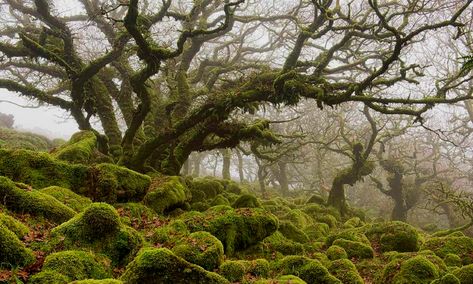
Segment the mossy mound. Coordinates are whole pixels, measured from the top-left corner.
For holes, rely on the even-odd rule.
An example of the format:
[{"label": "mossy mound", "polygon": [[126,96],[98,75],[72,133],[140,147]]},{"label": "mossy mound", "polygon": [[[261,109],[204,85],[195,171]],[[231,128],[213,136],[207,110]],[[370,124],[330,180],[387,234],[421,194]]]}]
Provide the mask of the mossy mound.
[{"label": "mossy mound", "polygon": [[[82,251],[61,251],[61,252],[50,254],[45,260],[41,272],[35,275],[32,280],[33,283],[45,283],[44,281],[51,277],[56,278],[57,283],[63,279],[67,281],[62,283],[68,283],[75,280],[94,279],[103,279],[111,277],[111,273],[104,266],[97,257],[90,253]],[[61,278],[58,274],[63,276]]]},{"label": "mossy mound", "polygon": [[240,261],[236,261],[228,260],[230,261],[226,261],[220,266],[219,270],[219,274],[226,278],[228,281],[233,282],[238,282],[242,280],[245,275],[246,271],[244,263]]},{"label": "mossy mound", "polygon": [[81,211],[92,203],[90,199],[82,196],[75,193],[69,189],[56,186],[52,186],[41,189],[40,192],[45,194],[50,195],[77,212]]},{"label": "mossy mound", "polygon": [[288,255],[301,255],[305,254],[305,249],[303,244],[296,242],[286,238],[281,232],[277,231],[263,240],[260,244],[252,249],[252,253],[260,253],[264,256],[268,258],[275,254]]},{"label": "mossy mound", "polygon": [[382,252],[392,251],[405,252],[415,252],[419,250],[420,244],[419,234],[417,230],[412,226],[406,223],[398,221],[390,221],[392,222],[378,223],[373,224],[366,232],[365,235],[372,241],[374,241],[380,244],[380,248]]},{"label": "mossy mound", "polygon": [[219,274],[223,276],[231,282],[245,281],[245,279],[249,277],[251,279],[265,277],[269,276],[270,270],[270,263],[265,259],[257,259],[253,260],[227,260],[220,266],[219,270]]},{"label": "mossy mound", "polygon": [[259,201],[255,196],[248,194],[243,194],[235,200],[232,205],[233,208],[254,208],[261,207],[261,203]]},{"label": "mossy mound", "polygon": [[449,254],[453,254],[459,256],[463,264],[468,264],[473,263],[473,239],[465,236],[446,236],[444,237],[435,237],[427,238],[423,244],[421,249],[425,249],[433,251],[438,257],[445,258]]},{"label": "mossy mound", "polygon": [[205,200],[209,200],[215,197],[219,194],[223,192],[225,188],[223,184],[214,178],[212,177],[201,177],[195,178],[189,182],[189,187],[192,194],[192,202],[196,202]]},{"label": "mossy mound", "polygon": [[276,217],[268,212],[257,208],[252,209],[248,208],[233,209],[227,206],[217,206],[211,208],[203,213],[197,212],[184,220],[189,230],[193,232],[198,231],[205,231],[209,232],[220,240],[224,246],[226,254],[232,255],[235,251],[244,249],[259,242],[276,231],[278,227],[278,221]]},{"label": "mossy mound", "polygon": [[21,239],[22,238],[29,232],[29,228],[19,221],[9,215],[5,213],[0,213],[0,225],[2,225],[14,233],[17,237]]},{"label": "mossy mound", "polygon": [[231,205],[230,201],[222,194],[218,194],[210,203],[210,206],[226,205],[227,206]]},{"label": "mossy mound", "polygon": [[457,284],[472,283],[471,281],[469,282],[460,282],[460,280],[454,275],[450,273],[446,274],[439,279],[437,279],[431,282],[430,284]]},{"label": "mossy mound", "polygon": [[56,247],[63,247],[67,249],[82,249],[91,250],[97,253],[101,253],[109,257],[114,265],[124,263],[130,260],[136,253],[142,245],[143,240],[139,233],[133,229],[122,224],[119,216],[113,207],[105,203],[93,203],[82,212],[78,214],[72,219],[53,229],[51,233],[53,238],[53,242]]},{"label": "mossy mound", "polygon": [[25,186],[25,188],[20,188],[8,178],[0,176],[0,198],[5,207],[14,212],[25,213],[29,213],[36,216],[42,216],[54,222],[59,223],[69,220],[77,213],[53,197],[36,190],[34,190]]},{"label": "mossy mound", "polygon": [[329,259],[333,261],[334,260],[343,259],[347,259],[348,257],[348,255],[344,248],[337,245],[332,245],[327,249],[326,254],[328,258]]},{"label": "mossy mound", "polygon": [[254,282],[254,284],[304,284],[308,283],[304,281],[298,277],[293,275],[284,275],[276,279],[261,279]]},{"label": "mossy mound", "polygon": [[0,147],[10,149],[24,149],[38,151],[47,151],[53,147],[54,143],[44,136],[28,132],[19,131],[14,129],[6,128],[0,126]]},{"label": "mossy mound", "polygon": [[333,261],[329,267],[329,272],[345,284],[364,284],[364,282],[357,270],[355,266],[350,260],[346,259],[339,259],[334,261]]},{"label": "mossy mound", "polygon": [[81,131],[72,135],[69,141],[60,146],[51,152],[52,156],[60,160],[63,160],[72,163],[81,163],[86,164],[92,162],[94,153],[96,152],[97,139],[95,134],[91,131]]},{"label": "mossy mound", "polygon": [[473,264],[471,264],[462,267],[453,271],[453,275],[459,280],[461,284],[473,283]]},{"label": "mossy mound", "polygon": [[322,196],[318,194],[314,194],[308,199],[306,203],[309,204],[315,204],[324,205],[326,204],[326,200]]},{"label": "mossy mound", "polygon": [[309,237],[300,229],[295,226],[290,222],[286,221],[282,221],[283,222],[280,222],[279,228],[278,230],[288,239],[301,243],[305,243],[309,242]]},{"label": "mossy mound", "polygon": [[404,283],[427,284],[431,282],[439,277],[439,270],[437,266],[429,260],[426,256],[422,255],[418,255],[409,259],[401,258],[397,258],[388,263],[384,269],[381,277],[377,283]]},{"label": "mossy mound", "polygon": [[147,283],[152,284],[164,283],[215,284],[220,284],[229,283],[225,278],[215,273],[207,271],[201,267],[188,262],[172,253],[170,250],[162,248],[163,249],[145,249],[139,253],[135,259],[131,263],[127,265],[126,269],[120,280],[129,284],[135,284]]},{"label": "mossy mound", "polygon": [[86,280],[80,280],[71,282],[68,284],[123,284],[123,282],[119,280],[113,279],[103,279],[99,280],[93,279],[88,279]]},{"label": "mossy mound", "polygon": [[154,180],[153,184],[149,190],[146,194],[143,200],[144,204],[151,208],[156,212],[160,214],[171,211],[171,210],[176,208],[181,207],[190,199],[190,195],[185,185],[181,182],[180,178],[176,176],[168,177],[164,182]]},{"label": "mossy mound", "polygon": [[194,232],[188,236],[180,239],[172,249],[173,253],[192,263],[199,265],[205,269],[211,271],[220,266],[223,261],[224,255],[224,251],[222,243],[214,236],[207,232]]},{"label": "mossy mound", "polygon": [[356,228],[364,226],[366,224],[358,217],[353,217],[348,220],[343,224],[343,228]]},{"label": "mossy mound", "polygon": [[329,273],[329,272],[319,261],[302,256],[287,256],[282,259],[276,264],[276,268],[281,274],[296,275],[309,284],[336,284],[341,284],[342,282]]},{"label": "mossy mound", "polygon": [[449,253],[443,259],[445,263],[447,266],[456,267],[461,267],[462,265],[462,261],[461,257],[455,254]]},{"label": "mossy mound", "polygon": [[24,266],[32,263],[35,259],[35,258],[31,250],[25,247],[25,245],[20,241],[16,235],[5,226],[0,224],[0,267],[5,268],[12,268],[20,266]]},{"label": "mossy mound", "polygon": [[361,242],[348,240],[344,239],[338,239],[333,242],[333,245],[335,245],[343,248],[346,252],[349,258],[365,259],[366,258],[373,258],[374,254],[372,247],[366,244]]},{"label": "mossy mound", "polygon": [[87,195],[95,201],[101,201],[110,203],[136,201],[141,201],[145,195],[151,183],[151,179],[150,177],[117,165],[107,163],[103,163],[94,166],[90,169],[92,177],[95,186],[89,192]]}]

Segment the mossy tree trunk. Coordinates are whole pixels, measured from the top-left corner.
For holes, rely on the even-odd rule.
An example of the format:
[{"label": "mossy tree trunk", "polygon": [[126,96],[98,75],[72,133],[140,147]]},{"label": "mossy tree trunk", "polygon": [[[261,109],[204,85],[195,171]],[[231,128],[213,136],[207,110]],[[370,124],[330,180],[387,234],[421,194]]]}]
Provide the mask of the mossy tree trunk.
[{"label": "mossy tree trunk", "polygon": [[287,172],[287,163],[283,161],[278,161],[277,165],[278,167],[278,174],[277,179],[280,186],[281,192],[283,196],[288,196],[289,194],[289,182]]},{"label": "mossy tree trunk", "polygon": [[221,152],[223,160],[222,171],[222,175],[223,179],[225,179],[230,180],[231,178],[230,168],[231,164],[231,150],[229,149],[222,149]]}]

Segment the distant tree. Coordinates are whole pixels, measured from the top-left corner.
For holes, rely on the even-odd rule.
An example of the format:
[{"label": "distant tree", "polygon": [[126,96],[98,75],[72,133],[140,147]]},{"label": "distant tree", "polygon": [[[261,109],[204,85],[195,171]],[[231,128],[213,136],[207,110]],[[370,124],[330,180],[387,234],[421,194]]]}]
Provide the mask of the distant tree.
[{"label": "distant tree", "polygon": [[12,129],[14,124],[14,116],[11,114],[5,114],[0,112],[0,127],[2,127]]}]

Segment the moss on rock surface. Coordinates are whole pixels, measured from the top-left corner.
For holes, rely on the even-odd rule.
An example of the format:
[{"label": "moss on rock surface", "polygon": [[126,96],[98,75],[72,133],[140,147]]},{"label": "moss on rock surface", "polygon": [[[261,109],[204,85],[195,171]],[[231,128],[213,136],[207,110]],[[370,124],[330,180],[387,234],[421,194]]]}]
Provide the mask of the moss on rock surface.
[{"label": "moss on rock surface", "polygon": [[55,198],[61,202],[77,212],[81,211],[93,202],[88,198],[75,193],[69,189],[56,186],[51,186],[46,188],[41,189],[40,192],[51,196]]},{"label": "moss on rock surface", "polygon": [[246,272],[245,264],[240,261],[236,261],[228,260],[230,261],[226,261],[220,266],[219,271],[219,273],[229,281],[232,282],[238,282],[242,280]]},{"label": "moss on rock surface", "polygon": [[101,253],[108,256],[114,264],[126,263],[133,257],[142,245],[142,237],[133,229],[122,224],[119,216],[113,207],[105,203],[93,203],[82,212],[78,214],[72,219],[53,229],[51,233],[56,247],[64,247],[67,249],[90,249],[97,253]]},{"label": "moss on rock surface", "polygon": [[363,284],[364,282],[357,270],[355,266],[350,260],[346,259],[339,259],[334,261],[333,261],[329,267],[329,272],[345,284]]},{"label": "moss on rock surface", "polygon": [[427,284],[431,282],[439,277],[439,272],[438,267],[423,255],[418,255],[409,259],[401,258],[397,258],[388,263],[388,265],[384,268],[383,273],[378,283],[390,283],[397,284],[404,283]]},{"label": "moss on rock surface", "polygon": [[326,254],[328,258],[329,259],[333,261],[333,260],[344,259],[348,258],[348,255],[344,248],[337,245],[332,245],[327,249]]},{"label": "moss on rock surface", "polygon": [[469,264],[453,271],[453,275],[457,277],[459,280],[461,284],[473,283],[473,264]]},{"label": "moss on rock surface", "polygon": [[14,233],[20,239],[24,237],[29,231],[28,227],[26,226],[22,223],[11,216],[5,213],[0,213],[0,225],[2,225]]},{"label": "moss on rock surface", "polygon": [[412,226],[406,223],[398,221],[393,221],[389,222],[381,223],[376,223],[372,225],[370,229],[367,230],[365,234],[371,241],[375,241],[380,244],[380,248],[382,252],[392,251],[405,252],[415,252],[419,250],[420,245],[419,234],[416,229]]},{"label": "moss on rock surface", "polygon": [[374,254],[374,252],[371,246],[361,242],[348,240],[344,239],[338,239],[333,242],[333,245],[335,245],[343,248],[346,252],[349,258],[365,259],[366,258],[373,258]]},{"label": "moss on rock surface", "polygon": [[224,255],[224,251],[222,243],[214,236],[207,232],[195,232],[186,237],[182,237],[172,249],[173,253],[183,258],[189,262],[199,265],[205,269],[210,271],[220,266],[223,261]]},{"label": "moss on rock surface", "polygon": [[127,265],[126,269],[120,280],[129,284],[135,284],[147,283],[151,284],[170,283],[185,284],[183,283],[196,284],[220,284],[229,283],[225,278],[215,273],[206,270],[199,266],[188,262],[172,253],[170,250],[162,248],[163,249],[145,249],[139,253],[135,259],[131,263]]},{"label": "moss on rock surface", "polygon": [[300,229],[295,226],[290,222],[286,221],[281,222],[278,230],[288,239],[301,243],[305,243],[309,242],[309,237]]},{"label": "moss on rock surface", "polygon": [[255,196],[248,194],[243,194],[235,200],[232,205],[233,208],[254,208],[261,207],[261,203],[259,201]]},{"label": "moss on rock surface", "polygon": [[25,245],[20,241],[16,235],[5,226],[0,224],[0,267],[10,268],[14,267],[23,266],[30,264],[35,260],[35,258],[31,250],[25,247]]},{"label": "moss on rock surface", "polygon": [[69,141],[60,146],[53,151],[52,155],[58,159],[66,161],[73,163],[82,163],[86,164],[92,161],[94,152],[96,151],[97,139],[95,134],[91,131],[81,131],[72,135]]},{"label": "moss on rock surface", "polygon": [[213,177],[200,177],[192,180],[189,186],[193,197],[192,201],[194,202],[211,199],[215,197],[224,191],[224,185]]},{"label": "moss on rock surface", "polygon": [[329,272],[319,261],[305,257],[301,256],[287,256],[282,259],[276,264],[276,268],[281,274],[296,275],[309,284],[341,284],[342,282],[329,273]]},{"label": "moss on rock surface", "polygon": [[2,200],[2,204],[6,206],[9,210],[16,212],[42,216],[54,222],[60,223],[68,220],[74,216],[76,212],[53,197],[36,190],[29,188],[20,188],[8,178],[0,176],[0,199]]},{"label": "moss on rock surface", "polygon": [[[151,208],[156,212],[160,214],[164,213],[176,208],[183,206],[185,202],[189,200],[190,196],[186,187],[177,176],[168,177],[164,182],[158,182],[156,187],[152,185],[150,189],[145,196],[143,200],[144,204]],[[157,182],[153,181],[153,185]]]},{"label": "moss on rock surface", "polygon": [[459,256],[463,264],[468,264],[473,263],[473,239],[465,236],[446,236],[444,237],[435,237],[427,238],[423,244],[421,249],[427,249],[432,251],[441,258],[445,258],[449,254],[454,254]]},{"label": "moss on rock surface", "polygon": [[226,254],[232,255],[235,251],[244,249],[259,242],[276,231],[278,227],[278,221],[276,217],[268,212],[261,209],[254,208],[254,209],[247,208],[233,209],[227,206],[217,206],[211,208],[203,213],[197,213],[190,217],[183,220],[186,224],[189,230],[193,232],[198,231],[205,231],[209,232],[220,240],[224,246]]}]

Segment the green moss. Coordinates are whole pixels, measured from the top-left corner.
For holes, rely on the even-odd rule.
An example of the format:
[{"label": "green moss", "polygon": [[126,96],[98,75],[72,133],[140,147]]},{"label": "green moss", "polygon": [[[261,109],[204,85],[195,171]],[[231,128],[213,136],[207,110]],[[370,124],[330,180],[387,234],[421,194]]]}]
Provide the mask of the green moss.
[{"label": "green moss", "polygon": [[242,190],[239,184],[231,180],[227,180],[223,179],[218,181],[224,186],[224,191],[238,195],[242,193]]},{"label": "green moss", "polygon": [[110,203],[136,201],[141,201],[147,192],[152,180],[150,177],[117,165],[104,163],[91,167],[91,173],[95,181],[95,187],[93,191],[89,193],[94,201],[102,201]]},{"label": "green moss", "polygon": [[326,242],[327,246],[328,246],[332,245],[334,241],[338,239],[342,239],[359,242],[363,243],[370,246],[370,242],[363,232],[364,232],[363,228],[355,228],[353,229],[347,229],[330,234],[327,238]]},{"label": "green moss", "polygon": [[95,134],[91,131],[81,131],[72,135],[70,140],[53,151],[52,155],[58,159],[73,163],[88,163],[92,161],[93,155],[96,149],[97,139]]},{"label": "green moss", "polygon": [[358,217],[353,217],[348,220],[343,224],[343,228],[355,228],[360,227],[364,225],[364,222]]},{"label": "green moss", "polygon": [[57,272],[56,271],[46,270],[47,271],[42,271],[30,277],[28,283],[31,284],[44,284],[46,283],[51,284],[65,284],[69,283],[69,279],[68,277]]},{"label": "green moss", "polygon": [[19,238],[23,238],[29,231],[28,227],[24,225],[24,224],[12,217],[4,213],[0,213],[0,225],[2,225],[11,231]]},{"label": "green moss", "polygon": [[77,194],[70,190],[69,189],[56,186],[52,186],[39,190],[43,193],[51,196],[55,198],[64,204],[77,212],[79,212],[92,203],[90,199]]},{"label": "green moss", "polygon": [[344,239],[338,239],[333,242],[333,245],[339,246],[343,248],[346,252],[349,258],[365,259],[366,258],[373,258],[374,254],[374,252],[371,246],[361,242],[348,240]]},{"label": "green moss", "polygon": [[23,243],[19,240],[17,236],[5,226],[0,224],[0,267],[8,268],[12,268],[20,266],[25,266],[34,262],[35,258],[31,250],[25,247]]},{"label": "green moss", "polygon": [[190,189],[192,193],[192,196],[197,195],[203,198],[198,200],[193,198],[193,202],[197,201],[201,201],[205,199],[209,199],[213,198],[224,191],[224,186],[218,181],[214,178],[210,177],[201,177],[193,179],[190,183]]},{"label": "green moss", "polygon": [[278,230],[288,239],[301,243],[307,243],[309,240],[308,236],[301,230],[288,221],[281,221],[280,225]]},{"label": "green moss", "polygon": [[152,237],[151,238],[154,243],[170,246],[174,246],[180,239],[190,234],[185,223],[181,220],[175,220],[169,224],[160,228],[156,229]]},{"label": "green moss", "polygon": [[409,259],[399,258],[395,259],[388,263],[384,270],[379,283],[404,283],[427,284],[439,277],[439,272],[437,267],[423,255],[419,255]]},{"label": "green moss", "polygon": [[102,279],[111,277],[111,273],[104,266],[100,261],[104,261],[90,253],[82,251],[62,251],[60,252],[51,254],[46,257],[42,270],[43,271],[54,271],[67,277],[68,281],[88,279],[92,278],[95,279]]},{"label": "green moss", "polygon": [[211,207],[208,203],[204,202],[196,202],[191,204],[191,209],[195,211],[199,211],[201,212],[205,211]]},{"label": "green moss", "polygon": [[350,260],[346,259],[339,259],[332,262],[329,268],[329,272],[345,284],[364,284],[364,282],[357,270],[355,266]]},{"label": "green moss", "polygon": [[221,194],[219,194],[214,198],[210,204],[211,206],[224,205],[230,205],[230,203],[228,199]]},{"label": "green moss", "polygon": [[12,211],[22,213],[29,213],[36,216],[43,216],[52,221],[59,223],[66,221],[73,217],[76,213],[70,208],[63,204],[53,197],[35,190],[18,188],[12,181],[7,178],[0,176],[0,199],[2,200],[2,204]]},{"label": "green moss", "polygon": [[434,237],[426,239],[423,245],[422,244],[422,249],[427,249],[433,251],[438,257],[445,258],[449,254],[453,254],[458,255],[461,259],[463,264],[469,264],[473,262],[473,239],[465,236],[450,236],[443,237]]},{"label": "green moss", "polygon": [[237,282],[242,280],[246,272],[246,269],[244,264],[240,261],[233,261],[229,260],[231,261],[226,261],[221,265],[219,269],[219,273],[229,281],[232,282]]},{"label": "green moss", "polygon": [[[446,274],[442,277],[431,282],[430,284],[461,284],[460,280],[454,275],[450,273],[449,273],[447,274]],[[470,283],[469,281],[468,283]]]},{"label": "green moss", "polygon": [[308,283],[304,281],[298,277],[293,275],[283,275],[276,279],[260,279],[252,283],[257,284],[304,284]]},{"label": "green moss", "polygon": [[230,255],[237,250],[242,250],[259,242],[276,231],[278,227],[278,222],[277,218],[268,212],[261,209],[242,208],[233,210],[231,207],[223,206],[217,206],[211,208],[203,213],[198,213],[183,220],[191,232],[200,231],[205,231],[209,232],[220,240],[224,246],[226,253]]},{"label": "green moss", "polygon": [[150,207],[156,212],[160,214],[171,211],[171,210],[182,206],[190,197],[188,194],[187,189],[180,180],[180,178],[176,176],[168,177],[165,182],[160,183],[157,187],[152,186],[146,195],[143,200],[144,204]]},{"label": "green moss", "polygon": [[235,208],[254,208],[261,207],[261,205],[257,198],[255,196],[248,194],[242,194],[238,199],[233,202],[232,207]]},{"label": "green moss", "polygon": [[461,284],[473,283],[473,264],[469,264],[453,271],[453,273],[459,280]]},{"label": "green moss", "polygon": [[123,222],[129,225],[133,222],[134,224],[139,226],[152,223],[153,221],[157,221],[159,218],[156,212],[150,208],[140,203],[132,202],[124,203],[115,204],[114,206],[117,210],[122,218],[122,222]]},{"label": "green moss", "polygon": [[280,218],[281,220],[285,220],[290,222],[295,226],[298,228],[303,229],[312,224],[312,219],[309,215],[302,211],[298,209],[294,209],[290,211],[285,215]]},{"label": "green moss", "polygon": [[326,215],[320,215],[315,218],[315,220],[321,223],[323,223],[327,224],[330,228],[334,228],[337,227],[337,219],[333,216],[329,214],[324,214]]},{"label": "green moss", "polygon": [[49,154],[25,150],[10,150],[0,149],[0,174],[11,179],[16,182],[20,182],[31,185],[34,188],[44,188],[50,186],[58,186],[71,189],[75,192],[88,192],[89,168],[78,164],[74,165],[54,159]]},{"label": "green moss", "polygon": [[220,266],[223,261],[224,251],[222,243],[216,238],[208,232],[194,232],[188,236],[180,239],[172,250],[176,255],[181,257],[190,262],[199,265],[207,270],[212,270]]},{"label": "green moss", "polygon": [[332,275],[329,272],[319,261],[311,259],[301,256],[287,256],[282,259],[276,264],[276,268],[281,274],[296,275],[309,284],[313,283],[316,284],[328,283],[333,284],[337,283],[341,284],[341,282]]},{"label": "green moss", "polygon": [[344,259],[348,258],[348,255],[344,248],[336,245],[332,245],[327,249],[326,254],[328,258],[328,259],[333,260]]},{"label": "green moss", "polygon": [[18,131],[13,129],[5,128],[0,126],[0,147],[11,149],[24,149],[36,151],[47,151],[54,146],[52,142],[47,138],[41,135],[36,134],[27,132]]},{"label": "green moss", "polygon": [[304,245],[293,241],[288,239],[278,231],[263,240],[259,249],[260,251],[264,251],[269,256],[276,252],[285,255],[295,255],[304,254],[305,250]]},{"label": "green moss", "polygon": [[68,284],[123,284],[123,282],[119,280],[113,279],[103,279],[99,280],[93,279],[88,279],[86,280],[80,280],[71,282]]},{"label": "green moss", "polygon": [[455,254],[449,253],[444,257],[444,261],[447,266],[454,266],[461,267],[462,265],[462,260],[459,256]]},{"label": "green moss", "polygon": [[326,200],[320,195],[318,194],[314,194],[308,199],[306,203],[311,204],[311,203],[314,204],[324,205],[326,204]]},{"label": "green moss", "polygon": [[67,249],[90,249],[96,252],[106,255],[112,260],[113,264],[118,264],[126,262],[133,257],[141,246],[143,241],[141,236],[133,229],[122,224],[116,210],[111,206],[105,203],[93,203],[83,211],[67,222],[60,225],[52,230],[51,235],[53,238],[53,244],[57,247],[63,247]]},{"label": "green moss", "polygon": [[336,208],[328,206],[323,206],[316,204],[305,204],[301,209],[301,210],[312,218],[315,219],[319,216],[327,215],[328,214],[334,217],[338,222],[340,219],[340,214]]},{"label": "green moss", "polygon": [[392,251],[405,252],[414,252],[419,250],[420,244],[419,235],[416,229],[409,224],[398,221],[389,222],[373,224],[370,229],[367,230],[365,234],[372,241],[379,242],[380,246],[382,252]]},{"label": "green moss", "polygon": [[209,272],[199,266],[192,264],[177,256],[167,249],[145,249],[139,253],[135,259],[131,263],[127,265],[126,269],[120,280],[128,284],[155,283],[163,283],[216,284],[229,283],[226,279],[215,273]]},{"label": "green moss", "polygon": [[304,229],[304,231],[309,238],[309,239],[314,240],[322,238],[327,236],[329,232],[330,228],[329,227],[326,223],[315,223],[308,226]]},{"label": "green moss", "polygon": [[269,274],[270,270],[270,266],[269,262],[265,259],[254,259],[256,260],[244,261],[244,264],[246,269],[246,273],[248,273],[256,277],[267,277]]}]

